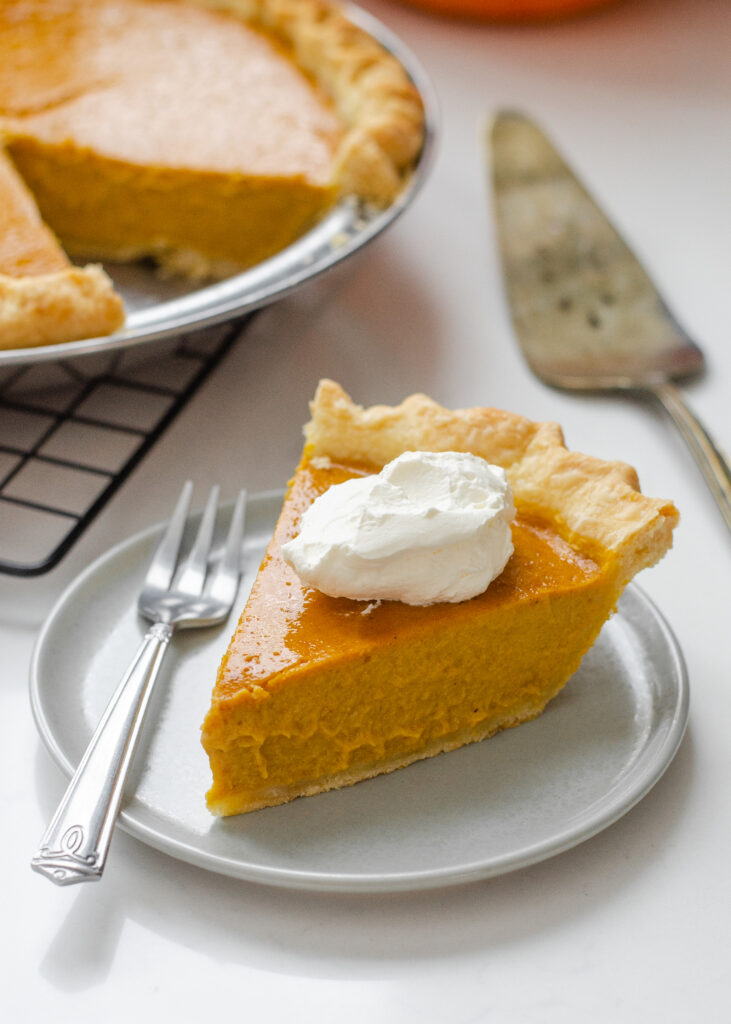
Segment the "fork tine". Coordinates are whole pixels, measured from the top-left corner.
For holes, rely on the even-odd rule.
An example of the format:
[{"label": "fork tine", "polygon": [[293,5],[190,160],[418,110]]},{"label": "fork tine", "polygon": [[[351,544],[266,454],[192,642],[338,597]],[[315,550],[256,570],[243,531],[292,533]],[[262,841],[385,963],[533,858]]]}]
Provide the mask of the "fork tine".
[{"label": "fork tine", "polygon": [[217,568],[210,590],[210,595],[228,605],[232,604],[237,592],[241,569],[241,552],[244,530],[247,493],[243,488],[238,494],[234,508],[224,551],[221,561]]},{"label": "fork tine", "polygon": [[165,590],[169,588],[177,564],[179,553],[188,513],[193,487],[192,481],[188,480],[184,485],[167,529],[156,550],[151,562],[145,581],[145,585]]},{"label": "fork tine", "polygon": [[219,493],[219,485],[214,485],[211,490],[190,555],[186,561],[180,578],[176,585],[176,589],[186,594],[197,595],[202,592],[207,570],[208,558],[212,542],[215,524]]}]

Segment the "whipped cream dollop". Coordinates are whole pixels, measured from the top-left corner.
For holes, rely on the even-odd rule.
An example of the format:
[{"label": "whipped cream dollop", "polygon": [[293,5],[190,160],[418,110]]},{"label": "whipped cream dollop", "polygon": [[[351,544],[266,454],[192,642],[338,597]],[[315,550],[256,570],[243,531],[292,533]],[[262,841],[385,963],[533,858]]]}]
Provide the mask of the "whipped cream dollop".
[{"label": "whipped cream dollop", "polygon": [[501,573],[513,551],[510,526],[515,513],[512,494],[503,469],[471,454],[455,452],[407,452],[387,464],[379,474],[350,479],[327,489],[303,514],[300,533],[282,547],[283,557],[304,583],[329,595],[360,600],[396,600],[415,605],[463,601],[482,593],[494,578]]}]

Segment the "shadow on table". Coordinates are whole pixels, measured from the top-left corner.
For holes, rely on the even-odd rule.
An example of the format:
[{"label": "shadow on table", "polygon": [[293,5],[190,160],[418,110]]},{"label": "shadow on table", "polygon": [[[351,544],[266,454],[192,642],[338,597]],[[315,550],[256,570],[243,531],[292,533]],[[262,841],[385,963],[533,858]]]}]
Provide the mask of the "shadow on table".
[{"label": "shadow on table", "polygon": [[[539,934],[561,929],[643,884],[646,869],[664,855],[679,825],[693,787],[695,760],[693,737],[689,730],[673,763],[654,789],[620,821],[585,843],[542,864],[490,880],[421,893],[358,896],[310,893],[259,886],[210,873],[168,858],[119,831],[114,840],[107,874],[101,883],[81,887],[59,932],[51,940],[40,967],[43,978],[62,991],[77,992],[102,984],[112,970],[121,932],[130,920],[170,942],[196,950],[218,962],[245,965],[269,972],[319,978],[380,977],[419,969],[419,960],[465,956],[478,957],[534,940]],[[35,773],[44,813],[50,815],[63,784],[44,750],[39,748]]]}]

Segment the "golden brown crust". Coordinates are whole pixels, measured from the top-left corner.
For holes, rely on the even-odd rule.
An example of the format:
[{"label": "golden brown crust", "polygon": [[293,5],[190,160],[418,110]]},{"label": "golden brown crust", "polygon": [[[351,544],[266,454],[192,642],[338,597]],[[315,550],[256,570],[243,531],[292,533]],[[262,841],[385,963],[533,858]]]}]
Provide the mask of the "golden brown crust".
[{"label": "golden brown crust", "polygon": [[92,265],[83,268],[72,267],[52,273],[18,278],[0,274],[0,349],[46,345],[85,338],[107,335],[119,328],[124,322],[124,311],[121,298],[115,292],[111,281],[100,267]]},{"label": "golden brown crust", "polygon": [[619,584],[625,584],[637,571],[656,562],[670,546],[679,514],[671,502],[642,496],[635,469],[621,462],[609,462],[566,449],[558,424],[535,422],[518,415],[494,409],[474,408],[450,411],[423,395],[413,395],[396,407],[378,406],[366,408],[356,405],[336,382],[321,380],[311,407],[312,419],[305,428],[307,456],[360,461],[381,465],[406,450],[469,451],[506,468],[519,511],[550,520],[567,542],[599,559],[616,561]]},{"label": "golden brown crust", "polygon": [[346,128],[335,162],[335,173],[340,193],[356,195],[377,205],[387,205],[400,190],[410,173],[422,147],[424,134],[424,112],[420,97],[402,65],[373,38],[349,21],[336,5],[322,0],[183,0],[197,6],[229,12],[281,38],[292,51],[296,63],[316,80],[331,96]]}]

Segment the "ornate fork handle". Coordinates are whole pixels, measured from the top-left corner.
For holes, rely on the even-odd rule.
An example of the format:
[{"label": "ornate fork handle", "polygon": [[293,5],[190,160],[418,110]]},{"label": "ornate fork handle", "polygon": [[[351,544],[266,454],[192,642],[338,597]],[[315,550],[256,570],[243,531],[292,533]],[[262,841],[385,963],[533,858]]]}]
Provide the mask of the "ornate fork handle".
[{"label": "ornate fork handle", "polygon": [[147,632],[135,658],[107,707],[89,745],[31,862],[32,868],[60,886],[101,879],[126,780],[152,690],[173,632],[173,626],[157,622]]}]

